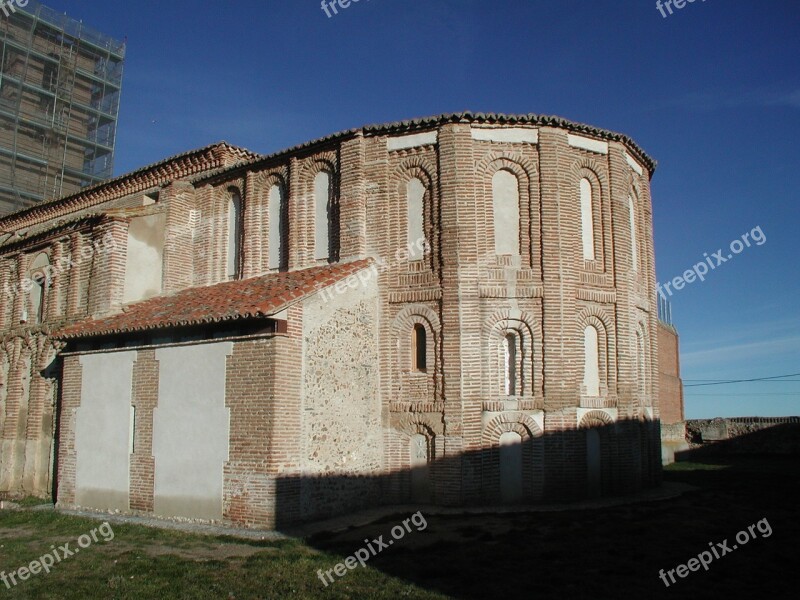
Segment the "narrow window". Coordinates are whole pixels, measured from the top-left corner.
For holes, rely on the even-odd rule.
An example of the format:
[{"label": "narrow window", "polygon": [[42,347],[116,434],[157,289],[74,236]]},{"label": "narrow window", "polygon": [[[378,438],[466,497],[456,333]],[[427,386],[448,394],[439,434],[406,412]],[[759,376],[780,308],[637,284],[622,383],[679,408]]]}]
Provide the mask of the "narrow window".
[{"label": "narrow window", "polygon": [[409,260],[419,260],[422,256],[422,249],[426,248],[424,229],[424,205],[425,187],[421,180],[414,178],[407,183],[407,207],[408,223],[407,240],[409,252]]},{"label": "narrow window", "polygon": [[427,368],[427,333],[425,327],[421,324],[415,324],[412,334],[412,369],[419,372],[426,372]]},{"label": "narrow window", "polygon": [[519,207],[519,181],[513,173],[505,170],[500,170],[493,176],[492,183],[495,251],[496,255],[519,255],[519,234],[520,212]]},{"label": "narrow window", "polygon": [[287,224],[286,205],[284,192],[281,186],[276,184],[270,190],[269,196],[268,217],[269,221],[268,260],[268,265],[270,269],[284,269],[288,264],[287,255],[285,244],[287,237],[285,234]]},{"label": "narrow window", "polygon": [[48,276],[48,267],[51,265],[47,253],[41,252],[30,265],[29,276],[33,285],[30,289],[29,303],[30,313],[23,315],[23,321],[29,321],[36,324],[42,323],[46,316],[46,294],[49,281]]},{"label": "narrow window", "polygon": [[638,246],[636,231],[636,216],[634,203],[632,198],[630,195],[628,199],[631,246],[632,267],[634,272],[638,271],[638,251],[637,244]]},{"label": "narrow window", "polygon": [[504,341],[505,367],[505,392],[507,396],[516,396],[517,370],[517,336],[513,333],[508,333],[505,337]]},{"label": "narrow window", "polygon": [[332,202],[331,201],[331,178],[328,172],[322,171],[316,175],[314,182],[315,226],[315,259],[329,259],[331,255]]},{"label": "narrow window", "polygon": [[36,274],[33,279],[34,284],[31,290],[32,310],[32,315],[34,323],[41,323],[44,319],[45,295],[45,287],[46,283],[44,277],[40,274]]},{"label": "narrow window", "polygon": [[590,397],[597,397],[601,394],[599,389],[600,381],[598,330],[593,326],[590,325],[585,328],[584,335],[584,349],[585,359],[583,384],[585,389],[585,394]]},{"label": "narrow window", "polygon": [[238,191],[232,189],[228,204],[228,229],[227,233],[228,237],[227,252],[227,275],[229,279],[234,279],[238,278],[240,274],[242,229],[241,224],[241,198]]},{"label": "narrow window", "polygon": [[595,260],[594,235],[593,208],[592,190],[591,185],[588,179],[584,178],[580,180],[580,192],[582,232],[583,258],[586,260]]}]

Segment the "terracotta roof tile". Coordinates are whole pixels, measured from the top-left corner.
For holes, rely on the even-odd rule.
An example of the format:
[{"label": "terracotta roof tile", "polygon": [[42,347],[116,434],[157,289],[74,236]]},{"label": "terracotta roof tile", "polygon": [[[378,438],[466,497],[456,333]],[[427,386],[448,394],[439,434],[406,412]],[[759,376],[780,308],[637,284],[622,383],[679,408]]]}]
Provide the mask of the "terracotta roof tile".
[{"label": "terracotta roof tile", "polygon": [[248,163],[261,155],[222,141],[200,148],[191,150],[162,160],[158,162],[84,188],[72,194],[60,198],[38,203],[16,212],[0,217],[1,228],[8,230],[28,227],[53,218],[93,206],[174,180],[204,171],[212,171],[244,162]]},{"label": "terracotta roof tile", "polygon": [[490,113],[463,111],[381,124],[368,125],[341,131],[270,154],[257,156],[244,163],[223,168],[213,173],[201,173],[196,176],[195,181],[201,181],[244,168],[250,168],[267,165],[299,151],[333,142],[359,134],[370,136],[408,133],[428,129],[450,123],[471,123],[482,124],[547,126],[561,128],[580,134],[596,136],[605,140],[622,142],[644,163],[652,177],[658,163],[627,135],[569,120],[555,115]]},{"label": "terracotta roof tile", "polygon": [[181,326],[187,326],[250,318],[263,318],[278,312],[299,299],[346,278],[371,265],[373,259],[363,259],[352,262],[314,267],[296,271],[271,274],[248,279],[225,282],[210,286],[190,288],[171,295],[152,298],[126,307],[122,313],[99,319],[89,319],[75,324],[55,333],[52,337],[63,340],[92,337]]}]

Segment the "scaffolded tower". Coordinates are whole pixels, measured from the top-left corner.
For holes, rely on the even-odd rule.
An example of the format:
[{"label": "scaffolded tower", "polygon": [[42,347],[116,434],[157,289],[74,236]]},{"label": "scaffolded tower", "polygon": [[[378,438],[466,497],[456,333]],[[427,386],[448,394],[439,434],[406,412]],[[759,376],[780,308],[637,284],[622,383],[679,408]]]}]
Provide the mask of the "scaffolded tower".
[{"label": "scaffolded tower", "polygon": [[1,215],[68,194],[110,177],[113,171],[113,158],[125,48],[125,44],[88,28],[83,24],[31,0],[24,9],[6,4],[6,10],[0,14],[0,210]]}]

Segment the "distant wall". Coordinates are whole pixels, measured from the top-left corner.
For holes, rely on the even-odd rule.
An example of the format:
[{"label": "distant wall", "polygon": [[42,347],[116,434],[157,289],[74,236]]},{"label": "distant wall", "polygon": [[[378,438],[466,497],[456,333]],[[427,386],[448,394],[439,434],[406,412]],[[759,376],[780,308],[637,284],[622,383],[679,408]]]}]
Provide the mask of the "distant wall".
[{"label": "distant wall", "polygon": [[706,455],[739,454],[800,454],[800,417],[744,417],[742,418],[723,418],[692,420],[686,421],[686,435],[690,450],[680,453],[679,459],[686,460]]},{"label": "distant wall", "polygon": [[659,383],[659,397],[660,415],[662,424],[671,424],[678,423],[684,420],[683,386],[680,376],[679,347],[679,336],[674,328],[660,321],[658,321],[658,361]]}]

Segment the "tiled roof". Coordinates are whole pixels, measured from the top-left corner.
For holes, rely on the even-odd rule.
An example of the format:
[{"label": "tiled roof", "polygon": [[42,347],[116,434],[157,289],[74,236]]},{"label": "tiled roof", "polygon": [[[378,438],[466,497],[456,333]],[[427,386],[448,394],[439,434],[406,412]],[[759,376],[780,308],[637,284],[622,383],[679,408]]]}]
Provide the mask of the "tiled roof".
[{"label": "tiled roof", "polygon": [[509,115],[497,113],[483,113],[466,111],[349,129],[267,155],[262,155],[222,142],[186,152],[86,188],[70,196],[38,204],[0,219],[0,228],[8,231],[28,227],[34,224],[156,186],[173,180],[191,176],[194,181],[200,181],[233,172],[275,162],[295,153],[358,135],[373,136],[421,131],[449,123],[471,123],[508,125],[521,124],[562,128],[572,132],[623,143],[647,168],[651,176],[657,164],[627,135],[568,120],[561,117],[535,114]]},{"label": "tiled roof", "polygon": [[318,290],[331,285],[371,265],[373,259],[363,259],[352,262],[320,266],[296,271],[271,274],[248,279],[225,282],[210,286],[186,289],[169,296],[157,297],[127,306],[122,313],[104,318],[85,320],[55,333],[52,337],[62,340],[103,336],[115,334],[221,322],[252,318],[261,318],[273,315],[298,300]]},{"label": "tiled roof", "polygon": [[119,176],[84,188],[73,194],[49,201],[38,203],[30,207],[0,218],[0,229],[10,230],[28,227],[46,220],[87,208],[114,199],[151,188],[176,179],[201,172],[227,167],[243,162],[249,162],[261,156],[248,150],[221,141],[204,147],[179,154]]},{"label": "tiled roof", "polygon": [[[63,218],[41,224],[27,229],[22,236],[12,235],[6,235],[0,242],[0,251],[6,252],[15,247],[22,247],[29,246],[40,237],[48,235],[60,235],[70,231],[78,230],[84,226],[95,226],[105,215],[99,212],[93,213],[85,213],[73,218]],[[4,230],[1,234],[8,234]]]},{"label": "tiled roof", "polygon": [[[463,112],[449,113],[382,124],[369,125],[342,131],[270,154],[258,156],[241,165],[222,168],[207,177],[212,177],[224,172],[231,172],[243,167],[250,168],[280,160],[293,153],[360,134],[367,136],[408,133],[428,129],[450,123],[475,123],[479,124],[548,126],[562,128],[575,133],[598,137],[605,140],[621,142],[642,161],[652,176],[657,165],[656,161],[651,157],[627,135],[568,120],[559,116],[533,114],[510,115],[498,113]],[[205,179],[205,174],[199,174],[197,180]]]}]

